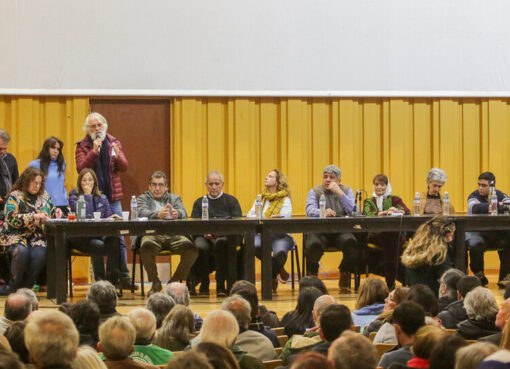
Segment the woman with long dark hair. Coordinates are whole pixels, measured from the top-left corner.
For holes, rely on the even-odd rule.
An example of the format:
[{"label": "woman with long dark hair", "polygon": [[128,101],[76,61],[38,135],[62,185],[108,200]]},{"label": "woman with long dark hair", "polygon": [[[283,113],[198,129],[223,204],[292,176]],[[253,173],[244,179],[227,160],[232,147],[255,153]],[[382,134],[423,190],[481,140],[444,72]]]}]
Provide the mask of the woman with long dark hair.
[{"label": "woman with long dark hair", "polygon": [[46,240],[42,230],[41,221],[54,217],[59,218],[63,215],[61,210],[55,207],[49,195],[45,190],[45,177],[42,171],[36,168],[27,168],[16,181],[8,197],[5,207],[5,227],[0,236],[0,245],[8,247],[11,259],[11,289],[14,291],[22,287],[32,288],[36,283],[39,276],[46,264]]},{"label": "woman with long dark hair", "polygon": [[297,304],[294,310],[285,314],[280,323],[280,325],[284,327],[284,334],[290,338],[295,334],[299,334],[301,335],[305,333],[307,329],[312,328],[316,325],[313,318],[313,307],[316,299],[322,295],[321,291],[314,287],[307,287],[300,290],[299,293]]},{"label": "woman with long dark hair", "polygon": [[44,174],[46,179],[45,184],[46,190],[50,196],[54,205],[62,210],[65,216],[67,215],[68,209],[68,204],[67,191],[64,184],[65,182],[65,177],[66,163],[62,151],[64,144],[59,138],[53,136],[46,139],[40,152],[37,159],[31,162],[28,166],[40,169]]}]

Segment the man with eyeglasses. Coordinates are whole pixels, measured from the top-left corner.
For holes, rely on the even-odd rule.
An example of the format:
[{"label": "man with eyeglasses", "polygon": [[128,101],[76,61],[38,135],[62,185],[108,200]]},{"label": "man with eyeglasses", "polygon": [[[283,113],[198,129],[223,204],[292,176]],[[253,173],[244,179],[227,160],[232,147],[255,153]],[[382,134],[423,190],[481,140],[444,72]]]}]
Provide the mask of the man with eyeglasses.
[{"label": "man with eyeglasses", "polygon": [[[87,168],[94,170],[98,180],[98,185],[99,189],[108,199],[112,212],[122,217],[122,208],[121,201],[123,197],[123,189],[120,177],[120,173],[126,171],[128,167],[128,162],[122,148],[121,142],[113,136],[107,133],[108,128],[108,124],[104,116],[96,112],[92,112],[86,118],[84,123],[83,130],[86,134],[85,138],[78,142],[75,153],[75,160],[78,173]],[[121,286],[125,289],[131,289],[131,285],[127,263],[126,245],[122,236],[121,241],[122,262],[121,263]],[[137,285],[134,289],[138,289]]]},{"label": "man with eyeglasses", "polygon": [[[180,255],[181,259],[179,265],[168,283],[187,279],[190,271],[198,255],[198,251],[187,237],[180,235],[152,235],[142,237],[141,242],[140,256],[152,286],[149,292],[149,296],[162,290],[162,285],[157,273],[156,256],[163,250],[169,250],[174,254]],[[141,217],[146,217],[150,219],[183,219],[187,218],[187,213],[180,196],[168,192],[168,185],[167,176],[162,171],[156,171],[151,176],[149,180],[149,190],[137,198],[138,214]]]},{"label": "man with eyeglasses", "polygon": [[[484,252],[488,249],[497,249],[500,260],[500,269],[498,285],[501,288],[505,288],[510,282],[510,232],[506,231],[488,231],[483,232],[468,232],[466,235],[466,245],[469,251],[470,257],[470,267],[473,273],[479,278],[483,285],[487,285],[488,281],[484,273]],[[484,172],[479,175],[478,180],[478,189],[472,192],[468,197],[468,214],[488,214],[489,204],[490,186],[495,184],[495,175],[490,172]],[[498,213],[502,213],[502,202],[508,196],[503,192],[496,190],[498,202]]]},{"label": "man with eyeglasses", "polygon": [[[194,237],[194,243],[199,251],[199,256],[192,270],[192,280],[189,287],[191,293],[195,293],[195,286],[200,283],[199,293],[205,295],[209,295],[209,274],[216,269],[217,295],[220,297],[229,295],[225,285],[226,279],[228,258],[227,257],[228,245],[227,238],[224,236],[209,234],[205,234]],[[207,174],[205,184],[207,191],[209,215],[210,218],[223,218],[242,217],[242,212],[241,207],[237,199],[233,196],[223,192],[223,188],[224,182],[222,174],[216,171],[212,171]],[[201,218],[203,197],[199,197],[194,203],[191,218]]]}]

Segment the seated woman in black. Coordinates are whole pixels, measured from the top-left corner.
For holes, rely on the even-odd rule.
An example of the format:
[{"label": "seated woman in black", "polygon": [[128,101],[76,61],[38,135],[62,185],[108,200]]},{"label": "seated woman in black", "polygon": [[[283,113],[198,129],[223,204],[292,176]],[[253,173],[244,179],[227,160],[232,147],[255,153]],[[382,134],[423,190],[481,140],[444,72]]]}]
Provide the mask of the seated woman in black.
[{"label": "seated woman in black", "polygon": [[[70,247],[84,252],[94,254],[92,261],[95,279],[97,280],[108,279],[113,285],[118,284],[120,265],[120,241],[119,237],[111,236],[106,237],[74,237],[69,239],[69,243]],[[77,187],[72,190],[69,195],[69,203],[72,212],[76,212],[77,203],[80,196],[84,196],[86,203],[86,214],[87,218],[92,218],[94,212],[101,212],[100,218],[119,218],[119,216],[113,213],[110,207],[109,202],[106,196],[101,194],[98,188],[98,181],[96,175],[92,169],[86,168],[80,172],[77,182]],[[108,256],[107,260],[106,273],[105,272],[103,257],[104,255]]]}]

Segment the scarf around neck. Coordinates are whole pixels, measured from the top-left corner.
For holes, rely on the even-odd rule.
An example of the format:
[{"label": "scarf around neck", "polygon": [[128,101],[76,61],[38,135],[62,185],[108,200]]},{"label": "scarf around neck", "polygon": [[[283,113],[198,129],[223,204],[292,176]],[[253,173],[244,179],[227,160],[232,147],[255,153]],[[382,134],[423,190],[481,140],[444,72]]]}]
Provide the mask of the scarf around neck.
[{"label": "scarf around neck", "polygon": [[392,192],[390,181],[388,179],[388,182],[385,193],[384,194],[379,196],[377,194],[376,196],[375,188],[372,196],[376,199],[376,203],[378,210],[379,211],[383,211],[383,203],[384,199],[390,196]]},{"label": "scarf around neck", "polygon": [[265,202],[268,201],[269,205],[267,209],[264,214],[265,218],[270,218],[272,215],[279,214],[284,202],[284,200],[288,195],[288,190],[281,190],[275,193],[270,193],[266,188],[262,194],[263,207],[265,206]]}]

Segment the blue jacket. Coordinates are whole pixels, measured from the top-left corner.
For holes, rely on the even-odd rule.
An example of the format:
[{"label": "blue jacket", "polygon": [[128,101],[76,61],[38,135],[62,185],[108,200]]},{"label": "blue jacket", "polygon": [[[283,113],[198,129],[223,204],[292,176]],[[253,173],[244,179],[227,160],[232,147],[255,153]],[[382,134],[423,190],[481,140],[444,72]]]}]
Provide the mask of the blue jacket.
[{"label": "blue jacket", "polygon": [[382,312],[384,308],[385,303],[376,303],[371,305],[366,306],[354,311],[351,315],[353,320],[353,324],[361,327],[362,333],[364,328],[367,324],[368,325],[378,317]]},{"label": "blue jacket", "polygon": [[[48,173],[46,176],[45,184],[45,188],[52,200],[55,206],[68,206],[67,191],[64,184],[65,182],[65,173],[66,165],[64,162],[64,173],[58,173],[58,165],[56,160],[51,160],[48,169]],[[40,159],[36,159],[29,164],[28,167],[34,167],[40,169]]]},{"label": "blue jacket", "polygon": [[[83,195],[86,202],[86,212],[87,218],[93,218],[93,212],[100,211],[101,213],[101,218],[107,218],[113,214],[108,200],[106,196],[101,194],[100,196],[90,195]],[[76,212],[76,207],[79,196],[78,192],[75,187],[69,194],[69,204],[72,212]]]}]

